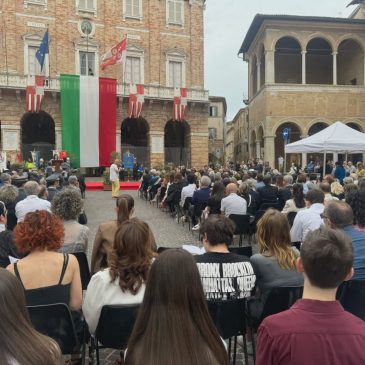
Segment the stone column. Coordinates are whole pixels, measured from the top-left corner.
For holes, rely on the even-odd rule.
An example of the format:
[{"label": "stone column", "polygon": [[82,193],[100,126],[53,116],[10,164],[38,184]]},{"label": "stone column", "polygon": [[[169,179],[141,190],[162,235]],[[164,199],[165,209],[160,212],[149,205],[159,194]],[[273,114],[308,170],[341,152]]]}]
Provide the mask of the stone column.
[{"label": "stone column", "polygon": [[275,166],[275,135],[266,135],[268,136],[264,136],[265,141],[264,145],[264,149],[265,161],[268,161],[271,167],[274,168]]},{"label": "stone column", "polygon": [[274,84],[275,82],[275,51],[273,50],[266,50],[265,53],[265,71],[266,83],[269,84]]},{"label": "stone column", "polygon": [[260,68],[261,62],[257,62],[257,66],[256,64],[257,70],[256,68],[257,74],[257,91],[259,91],[261,86],[261,77]]},{"label": "stone column", "polygon": [[334,52],[332,53],[333,59],[333,85],[337,85],[337,56],[338,52]]},{"label": "stone column", "polygon": [[301,52],[302,56],[302,84],[306,84],[306,55],[307,51],[303,51]]},{"label": "stone column", "polygon": [[256,158],[259,158],[257,159],[261,158],[261,142],[260,140],[256,140]]},{"label": "stone column", "polygon": [[55,127],[55,140],[56,144],[55,149],[58,151],[62,150],[62,136],[61,127]]}]

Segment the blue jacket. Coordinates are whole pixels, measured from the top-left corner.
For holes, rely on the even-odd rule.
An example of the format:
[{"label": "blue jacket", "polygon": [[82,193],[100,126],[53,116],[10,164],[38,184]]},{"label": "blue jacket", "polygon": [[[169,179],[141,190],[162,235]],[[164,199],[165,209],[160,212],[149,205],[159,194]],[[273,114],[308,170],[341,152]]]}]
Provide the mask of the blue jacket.
[{"label": "blue jacket", "polygon": [[357,230],[352,225],[343,228],[344,233],[352,239],[352,243],[354,252],[354,263],[353,265],[355,273],[352,279],[357,280],[365,280],[365,233]]},{"label": "blue jacket", "polygon": [[192,198],[192,205],[197,205],[205,203],[207,203],[210,196],[210,191],[212,190],[208,187],[206,188],[202,188],[198,190],[195,191]]},{"label": "blue jacket", "polygon": [[343,182],[343,178],[344,179],[346,175],[346,171],[344,167],[340,165],[337,165],[334,173],[334,177],[338,179],[342,185]]}]

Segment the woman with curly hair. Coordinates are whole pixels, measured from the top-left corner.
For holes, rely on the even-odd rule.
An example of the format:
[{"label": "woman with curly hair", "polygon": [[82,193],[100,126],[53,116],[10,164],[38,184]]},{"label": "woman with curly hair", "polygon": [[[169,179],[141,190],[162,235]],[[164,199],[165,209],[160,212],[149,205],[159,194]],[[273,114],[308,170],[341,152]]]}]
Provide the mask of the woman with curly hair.
[{"label": "woman with curly hair", "polygon": [[92,276],[91,280],[88,286],[83,306],[83,313],[91,333],[94,333],[97,327],[101,311],[104,305],[120,304],[134,304],[141,303],[143,299],[145,288],[145,284],[154,256],[153,248],[154,242],[154,238],[148,224],[136,218],[133,218],[120,225],[116,233],[114,242],[109,259],[109,268],[98,272]]},{"label": "woman with curly hair", "polygon": [[10,273],[4,269],[0,269],[0,301],[2,304],[0,307],[0,337],[1,339],[0,352],[1,365],[33,364],[42,365],[61,365],[61,354],[57,344],[51,339],[37,332],[33,327],[30,321],[29,315],[26,307],[26,303],[23,289],[19,281]]},{"label": "woman with curly hair", "polygon": [[8,266],[7,269],[17,277],[24,288],[27,305],[41,305],[59,303],[64,303],[69,306],[71,310],[77,311],[81,308],[82,298],[82,293],[79,266],[77,260],[73,255],[69,255],[56,252],[62,246],[64,229],[60,219],[47,211],[43,210],[29,213],[25,217],[24,221],[18,224],[14,231],[14,235],[17,249],[21,252],[28,253],[28,255],[17,262]]},{"label": "woman with curly hair", "polygon": [[64,228],[64,241],[62,246],[60,247],[59,252],[69,253],[80,252],[87,252],[89,231],[89,228],[78,223],[78,219],[83,207],[83,203],[80,191],[74,188],[66,188],[55,195],[52,201],[51,209],[54,214],[61,218]]},{"label": "woman with curly hair", "polygon": [[250,258],[256,277],[256,284],[258,289],[254,300],[250,301],[250,312],[253,317],[259,318],[269,291],[274,287],[287,286],[303,286],[303,275],[296,270],[296,260],[299,255],[299,251],[292,246],[290,235],[290,229],[288,221],[285,215],[278,211],[270,208],[257,223],[257,239],[259,247],[259,253],[254,255]]}]

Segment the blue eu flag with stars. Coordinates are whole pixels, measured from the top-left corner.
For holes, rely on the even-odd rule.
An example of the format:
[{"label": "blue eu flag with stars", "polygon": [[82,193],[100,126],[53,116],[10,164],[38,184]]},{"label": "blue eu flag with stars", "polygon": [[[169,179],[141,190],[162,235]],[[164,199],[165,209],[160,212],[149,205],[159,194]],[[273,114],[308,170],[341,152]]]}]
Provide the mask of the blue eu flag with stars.
[{"label": "blue eu flag with stars", "polygon": [[45,33],[42,41],[39,48],[36,53],[36,57],[41,67],[41,71],[43,68],[45,57],[45,55],[49,53],[48,40],[48,29]]}]

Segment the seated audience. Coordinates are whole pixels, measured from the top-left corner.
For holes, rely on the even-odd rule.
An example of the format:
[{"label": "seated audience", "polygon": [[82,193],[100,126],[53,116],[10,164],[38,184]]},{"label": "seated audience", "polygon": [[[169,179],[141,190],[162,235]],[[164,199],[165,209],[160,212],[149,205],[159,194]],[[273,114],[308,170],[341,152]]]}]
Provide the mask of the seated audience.
[{"label": "seated audience", "polygon": [[0,331],[1,337],[0,354],[1,364],[6,365],[34,364],[41,365],[60,365],[62,357],[57,343],[51,339],[37,332],[34,328],[30,320],[25,301],[24,291],[19,281],[10,273],[4,269],[0,269],[0,319]]},{"label": "seated audience", "polygon": [[334,177],[339,180],[340,184],[342,184],[344,179],[346,175],[346,171],[342,163],[338,161],[335,164]]},{"label": "seated audience", "polygon": [[256,186],[255,184],[256,191],[260,188],[265,186],[264,182],[263,181],[263,177],[262,173],[258,173],[256,177]]},{"label": "seated audience", "polygon": [[169,187],[167,192],[167,196],[165,200],[166,204],[170,207],[170,212],[174,212],[175,210],[175,205],[178,205],[180,201],[181,197],[181,192],[184,186],[184,182],[183,182],[181,173],[175,173],[175,178],[173,182]]},{"label": "seated audience", "polygon": [[306,208],[306,206],[303,189],[303,184],[297,183],[296,182],[293,186],[293,198],[286,201],[285,205],[282,211],[283,214],[287,214],[290,212],[297,212]]},{"label": "seated audience", "polygon": [[324,204],[326,204],[331,201],[334,200],[338,200],[338,198],[332,195],[331,192],[331,186],[330,184],[326,182],[322,182],[320,185],[320,189],[324,192],[325,195],[324,200]]},{"label": "seated audience", "polygon": [[92,276],[91,280],[88,286],[83,306],[83,313],[91,333],[95,333],[103,305],[130,304],[137,304],[142,302],[145,289],[145,285],[154,255],[153,249],[154,241],[153,235],[147,223],[135,218],[126,221],[118,228],[110,255],[109,262],[109,268],[98,272]]},{"label": "seated audience", "polygon": [[10,257],[17,258],[21,258],[25,256],[24,254],[18,252],[15,246],[13,236],[13,232],[6,228],[7,224],[7,211],[4,203],[0,200],[0,267],[5,268],[10,264]]},{"label": "seated audience", "polygon": [[291,244],[289,224],[285,215],[274,209],[269,209],[258,222],[257,227],[257,240],[259,247],[259,253],[252,256],[250,260],[252,264],[256,277],[256,284],[257,290],[254,300],[249,302],[251,315],[255,318],[259,318],[261,314],[264,304],[271,289],[284,286],[303,286],[303,275],[297,271],[295,264],[296,260],[299,255],[299,251]]},{"label": "seated audience", "polygon": [[331,191],[331,195],[339,200],[343,200],[344,198],[344,189],[342,185],[337,181],[336,181],[332,183],[330,187]]},{"label": "seated audience", "polygon": [[346,202],[348,200],[350,195],[354,192],[358,191],[358,185],[357,185],[353,183],[349,183],[344,185],[344,193]]},{"label": "seated audience", "polygon": [[47,190],[47,198],[49,202],[53,202],[52,201],[57,194],[58,194],[60,186],[60,175],[55,173],[50,176],[46,178]]},{"label": "seated audience", "polygon": [[222,199],[221,204],[221,213],[228,217],[230,214],[245,215],[247,212],[247,204],[246,200],[238,195],[237,194],[238,189],[236,183],[231,183],[226,186],[226,197]]},{"label": "seated audience", "polygon": [[356,230],[360,231],[365,232],[365,190],[359,190],[354,192],[350,194],[349,195],[347,200],[346,198],[346,202],[351,206],[354,216],[354,226]]},{"label": "seated audience", "polygon": [[279,189],[278,197],[280,210],[282,210],[285,205],[286,201],[287,201],[292,198],[292,187],[293,177],[290,175],[285,175],[284,177],[282,176],[277,176],[276,183]]},{"label": "seated audience", "polygon": [[213,214],[220,214],[221,212],[221,202],[222,200],[225,196],[225,187],[223,183],[219,181],[214,184],[211,193],[211,195],[208,200],[207,205],[207,211],[208,215]]},{"label": "seated audience", "polygon": [[125,365],[144,365],[149,364],[168,365],[172,364],[177,365],[225,365],[229,364],[228,356],[223,343],[210,316],[204,294],[197,267],[191,254],[183,250],[172,249],[164,252],[156,259],[151,268],[143,301],[128,344],[125,361]]},{"label": "seated audience", "polygon": [[4,202],[7,212],[7,225],[6,223],[7,229],[8,229],[12,231],[13,230],[17,223],[17,218],[15,212],[16,198],[17,200],[18,194],[18,188],[12,185],[4,185],[0,190],[0,201]]},{"label": "seated audience", "polygon": [[40,199],[38,196],[39,188],[39,184],[35,181],[29,181],[24,184],[24,189],[26,196],[26,198],[20,201],[16,204],[15,209],[16,215],[18,222],[22,222],[26,214],[30,212],[34,212],[38,210],[45,210],[49,212],[51,211],[51,204],[48,200]]},{"label": "seated audience", "polygon": [[341,230],[351,239],[354,252],[354,274],[353,279],[360,280],[365,280],[365,232],[356,229],[353,225],[354,216],[351,207],[347,203],[338,201],[332,201],[324,209],[323,217],[325,223],[332,228]]},{"label": "seated audience", "polygon": [[228,299],[249,297],[255,284],[255,276],[251,265],[248,258],[229,252],[228,247],[233,243],[234,224],[229,218],[215,215],[210,217],[204,221],[199,231],[203,237],[203,243],[206,253],[195,257],[207,299]]},{"label": "seated audience", "polygon": [[121,194],[116,201],[116,205],[117,219],[107,222],[100,224],[94,240],[91,262],[91,273],[94,273],[104,268],[108,267],[108,257],[111,251],[114,241],[115,234],[119,226],[132,217],[134,212],[134,199],[130,195],[126,194]]},{"label": "seated audience", "polygon": [[204,210],[207,204],[208,200],[210,196],[211,188],[210,190],[211,181],[209,177],[205,175],[201,177],[200,184],[200,188],[193,193],[191,211],[193,227],[194,231],[199,229],[198,218],[200,217],[202,210]]},{"label": "seated audience", "polygon": [[312,231],[320,227],[323,223],[321,216],[323,212],[324,208],[324,192],[318,189],[313,189],[308,192],[306,196],[306,201],[307,209],[302,210],[298,212],[294,220],[293,225],[290,232],[291,238],[291,242],[303,242],[308,232]]},{"label": "seated audience", "polygon": [[356,167],[357,167],[355,172],[360,180],[361,177],[365,177],[365,170],[362,162],[358,162],[356,163]]},{"label": "seated audience", "polygon": [[258,196],[258,194],[250,188],[250,184],[246,181],[241,183],[238,190],[238,195],[246,200],[247,208],[247,214],[254,216],[257,209],[258,202],[257,204]]},{"label": "seated audience", "polygon": [[69,306],[71,310],[77,310],[81,309],[82,295],[79,267],[77,260],[73,255],[64,254],[56,252],[62,245],[64,229],[61,220],[54,215],[46,211],[31,212],[27,214],[23,222],[19,223],[15,229],[14,234],[17,250],[23,253],[29,253],[28,255],[17,262],[8,266],[8,270],[14,274],[20,281],[24,287],[27,305],[37,305],[59,303],[64,303]]},{"label": "seated audience", "polygon": [[271,175],[265,175],[263,179],[264,185],[264,187],[258,188],[257,191],[259,195],[259,204],[261,205],[265,203],[277,203],[278,201],[279,191],[277,187],[271,185],[272,181],[272,179]]},{"label": "seated audience", "polygon": [[308,234],[301,247],[301,255],[297,261],[297,270],[304,273],[304,286],[303,299],[299,300],[288,310],[266,318],[258,329],[256,365],[262,365],[317,364],[326,365],[341,364],[356,365],[365,363],[365,323],[360,319],[345,311],[341,305],[336,299],[336,293],[339,286],[343,281],[351,279],[353,258],[351,240],[338,230],[329,229],[324,226]]},{"label": "seated audience", "polygon": [[182,207],[184,207],[185,201],[186,198],[191,197],[192,197],[196,189],[196,182],[195,184],[196,178],[194,174],[191,173],[187,175],[187,179],[188,185],[182,188],[181,194],[180,205]]},{"label": "seated audience", "polygon": [[65,188],[65,189],[56,194],[53,199],[51,208],[53,213],[57,215],[62,221],[64,228],[64,240],[59,252],[69,253],[78,252],[87,252],[89,232],[89,228],[78,223],[78,219],[83,207],[83,203],[80,191],[73,188]]}]

